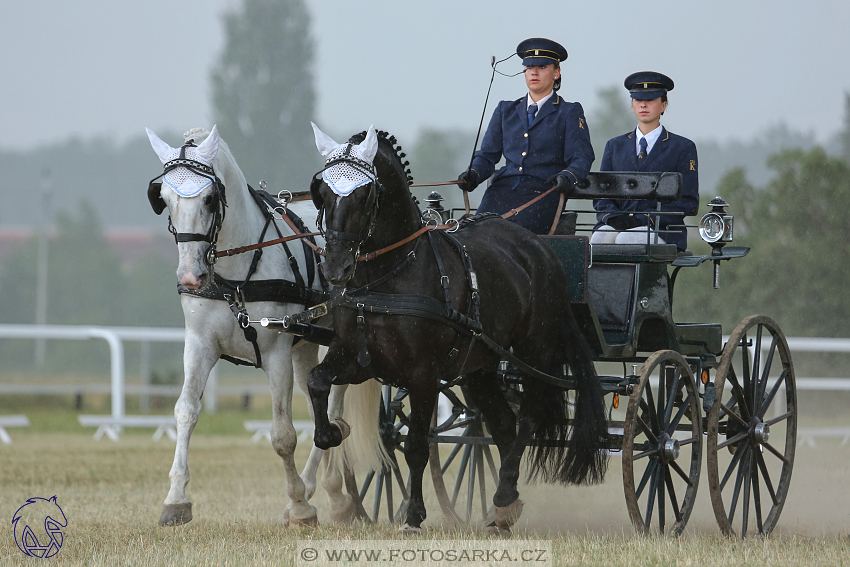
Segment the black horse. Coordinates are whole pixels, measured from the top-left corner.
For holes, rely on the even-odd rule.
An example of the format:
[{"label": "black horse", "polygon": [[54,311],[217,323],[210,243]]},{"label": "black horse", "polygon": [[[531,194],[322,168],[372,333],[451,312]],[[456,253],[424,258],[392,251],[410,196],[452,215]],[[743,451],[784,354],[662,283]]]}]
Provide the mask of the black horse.
[{"label": "black horse", "polygon": [[[429,455],[427,435],[441,384],[462,380],[471,402],[482,411],[502,459],[495,498],[496,530],[508,530],[522,512],[517,485],[523,452],[530,443],[529,477],[551,482],[578,484],[602,481],[608,461],[601,450],[607,431],[602,394],[587,346],[570,311],[565,273],[551,248],[531,232],[493,215],[467,222],[452,235],[437,229],[403,241],[424,227],[422,215],[409,189],[409,176],[394,137],[378,131],[373,164],[361,156],[376,132],[356,134],[345,144],[338,144],[317,130],[317,144],[327,159],[324,179],[340,179],[339,165],[370,181],[342,196],[317,174],[310,190],[326,226],[325,277],[346,292],[337,298],[332,310],[336,336],[323,362],[310,372],[309,393],[316,415],[315,444],[323,449],[341,444],[343,429],[327,420],[327,400],[331,383],[359,383],[374,377],[408,390],[411,408],[405,455],[412,477],[406,529],[417,530],[426,516],[421,483]],[[574,420],[569,421],[567,392],[534,376],[525,378],[518,422],[500,387],[496,368],[510,347],[516,358],[549,375],[563,376],[562,366],[569,366],[576,391]]]}]

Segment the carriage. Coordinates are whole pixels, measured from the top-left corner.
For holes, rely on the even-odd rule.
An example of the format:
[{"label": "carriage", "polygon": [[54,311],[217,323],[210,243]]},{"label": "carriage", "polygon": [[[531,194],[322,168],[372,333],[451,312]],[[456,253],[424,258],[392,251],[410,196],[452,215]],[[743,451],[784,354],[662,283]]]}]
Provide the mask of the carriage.
[{"label": "carriage", "polygon": [[[775,527],[787,496],[794,459],[797,409],[793,366],[786,339],[777,324],[767,316],[748,316],[725,338],[720,323],[677,323],[673,318],[674,287],[679,270],[710,263],[717,288],[720,262],[744,257],[750,249],[731,245],[733,217],[724,211],[728,205],[718,196],[700,224],[700,236],[713,247],[708,255],[678,254],[675,245],[657,243],[656,233],[648,231],[646,243],[591,245],[587,234],[541,236],[555,251],[568,276],[571,308],[593,353],[609,414],[608,453],[621,459],[625,498],[630,518],[638,532],[677,535],[683,531],[693,510],[703,465],[707,470],[711,501],[720,530],[726,535],[767,535]],[[440,403],[434,415],[430,434],[429,469],[443,515],[456,522],[486,524],[492,520],[493,506],[488,500],[499,477],[488,429],[479,409],[467,399],[462,379],[442,383]],[[660,203],[680,198],[681,174],[592,173],[571,197],[571,207],[581,198],[649,199]],[[410,484],[395,458],[390,465],[358,482],[350,470],[345,475],[348,491],[359,496],[361,515],[402,522]],[[389,453],[401,452],[409,417],[406,390],[384,385],[380,430]],[[523,392],[523,378],[514,366],[503,360],[499,373],[502,389],[517,408]],[[424,216],[447,215],[433,198]]]},{"label": "carriage", "polygon": [[[673,288],[680,270],[711,262],[717,288],[720,262],[746,256],[748,249],[731,245],[733,220],[718,197],[700,224],[700,236],[713,247],[709,255],[678,254],[675,245],[660,244],[651,230],[643,244],[591,246],[586,234],[537,237],[511,224],[479,217],[443,225],[425,220],[409,191],[409,172],[394,138],[372,128],[339,145],[316,129],[317,145],[327,159],[325,169],[341,165],[358,184],[342,199],[317,175],[307,196],[325,216],[327,242],[323,270],[331,283],[351,281],[358,262],[387,256],[358,272],[362,285],[308,310],[306,297],[245,296],[252,276],[270,278],[283,266],[312,279],[306,247],[302,267],[287,249],[268,248],[287,260],[259,263],[259,255],[213,269],[215,259],[308,236],[294,226],[289,236],[263,240],[279,206],[257,204],[249,187],[214,129],[210,132],[189,131],[183,148],[172,148],[148,132],[166,171],[182,175],[168,193],[152,181],[147,193],[156,214],[183,204],[171,230],[182,247],[178,274],[197,290],[182,297],[193,346],[184,356],[187,374],[175,412],[183,415],[169,493],[160,523],[171,526],[191,520],[191,503],[186,496],[188,442],[209,368],[226,349],[268,372],[277,399],[273,445],[283,459],[290,482],[292,520],[312,524],[316,510],[306,502],[314,489],[320,451],[313,451],[301,482],[293,466],[294,436],[288,402],[293,377],[310,391],[316,425],[316,447],[333,448],[347,433],[342,422],[328,422],[342,398],[328,399],[340,376],[374,384],[370,360],[389,356],[374,348],[378,334],[405,347],[436,338],[453,347],[446,362],[414,349],[419,358],[394,361],[419,378],[420,391],[384,385],[378,425],[388,463],[359,482],[349,469],[343,475],[351,499],[344,499],[334,478],[325,487],[346,507],[377,520],[383,508],[394,522],[406,517],[415,531],[425,516],[421,481],[427,461],[440,506],[448,519],[507,530],[522,510],[515,486],[523,450],[532,446],[549,479],[573,484],[601,478],[601,453],[621,456],[626,504],[637,532],[681,533],[691,515],[704,459],[712,504],[720,529],[728,535],[768,534],[775,527],[787,496],[794,459],[797,409],[793,366],[785,337],[774,321],[764,316],[746,317],[725,340],[720,324],[673,321]],[[677,199],[682,191],[680,174],[598,173],[574,188],[570,203],[593,198],[648,199],[660,203]],[[315,364],[315,350],[296,349],[276,329],[302,336],[309,342],[332,342],[328,356],[306,376],[303,370]],[[215,248],[242,239],[249,223],[260,236],[258,244],[220,251]],[[417,294],[368,293],[392,280]],[[336,301],[333,331],[312,324]],[[502,265],[510,255],[524,256],[519,280]],[[292,314],[252,321],[246,308],[271,314],[282,306]],[[510,465],[497,467],[491,445],[510,450]],[[418,466],[405,477],[395,454],[401,451]],[[494,302],[494,297],[522,302],[530,294],[534,307]],[[490,261],[476,277],[469,256]],[[225,205],[238,216],[236,224],[223,222]],[[203,295],[211,278],[222,297]],[[486,394],[500,398],[496,421]],[[519,350],[504,350],[490,328]],[[463,372],[470,359],[485,376]],[[397,320],[415,321],[407,328],[394,325]],[[378,235],[389,244],[377,250]],[[443,216],[432,206],[426,216]],[[366,313],[373,326],[366,337]],[[490,368],[502,356],[498,374]],[[504,421],[520,424],[512,433]],[[530,415],[544,408],[552,415]],[[376,249],[359,254],[366,243]]]}]

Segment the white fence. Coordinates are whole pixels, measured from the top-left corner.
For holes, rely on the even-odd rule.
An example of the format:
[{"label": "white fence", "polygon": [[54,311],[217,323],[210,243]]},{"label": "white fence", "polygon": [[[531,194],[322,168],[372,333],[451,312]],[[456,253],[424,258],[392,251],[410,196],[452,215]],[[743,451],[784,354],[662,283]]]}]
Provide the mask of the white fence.
[{"label": "white fence", "polygon": [[[111,394],[112,416],[117,419],[125,416],[125,394],[156,395],[179,395],[180,386],[152,386],[146,383],[136,387],[125,385],[124,341],[155,342],[184,342],[184,328],[110,327],[52,325],[20,325],[6,324],[0,326],[0,338],[15,339],[105,340],[109,344],[111,380],[109,385],[88,385],[84,388],[77,386],[14,384],[0,384],[0,394],[52,394],[75,393],[81,390],[107,392]],[[838,338],[800,338],[788,337],[787,341],[792,354],[799,352],[850,353],[850,339]],[[266,384],[221,388],[217,387],[217,373],[214,367],[204,394],[207,411],[215,411],[217,395],[227,393],[241,393],[252,394],[269,392]],[[850,378],[815,378],[797,377],[797,390],[850,391]]]},{"label": "white fence", "polygon": [[[144,379],[148,366],[147,355],[143,352],[142,363],[145,368],[142,372],[144,383],[139,386],[126,386],[125,374],[124,343],[128,341],[139,341],[143,346],[153,342],[184,342],[185,332],[183,328],[123,327],[98,327],[92,326],[0,324],[0,339],[38,339],[83,340],[99,339],[107,341],[110,351],[110,384],[66,385],[36,384],[0,384],[0,394],[73,394],[81,392],[109,393],[111,397],[111,415],[117,419],[125,417],[125,395],[138,393],[144,400],[151,395],[179,395],[181,386],[152,386]],[[269,392],[268,384],[248,385],[220,389],[217,384],[217,365],[211,373],[204,394],[205,407],[207,411],[216,411],[218,394],[241,393],[252,395]]]}]

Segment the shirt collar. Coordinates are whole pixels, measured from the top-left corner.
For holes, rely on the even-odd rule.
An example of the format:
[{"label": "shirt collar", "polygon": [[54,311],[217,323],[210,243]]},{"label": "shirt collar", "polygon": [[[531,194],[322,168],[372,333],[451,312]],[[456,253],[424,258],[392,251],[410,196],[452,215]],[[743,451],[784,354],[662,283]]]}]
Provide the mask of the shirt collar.
[{"label": "shirt collar", "polygon": [[647,153],[650,153],[654,145],[659,138],[663,130],[663,126],[659,125],[657,128],[644,135],[640,130],[639,125],[635,130],[635,134],[636,152],[640,152],[640,146],[639,142],[642,137],[646,137],[647,147]]},{"label": "shirt collar", "polygon": [[542,98],[536,102],[532,101],[530,94],[526,97],[527,110],[532,104],[536,104],[538,108],[537,113],[542,108],[543,104],[547,102],[555,93],[554,88],[548,95]]}]

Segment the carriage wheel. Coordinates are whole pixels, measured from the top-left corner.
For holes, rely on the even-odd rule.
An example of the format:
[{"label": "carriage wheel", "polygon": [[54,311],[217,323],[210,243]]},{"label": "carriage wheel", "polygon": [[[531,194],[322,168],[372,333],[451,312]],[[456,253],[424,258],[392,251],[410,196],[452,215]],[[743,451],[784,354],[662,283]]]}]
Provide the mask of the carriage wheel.
[{"label": "carriage wheel", "polygon": [[683,531],[693,508],[698,486],[702,454],[702,425],[699,397],[690,367],[681,355],[670,349],[653,353],[643,364],[639,381],[630,397],[624,427],[622,454],[623,477],[626,501],[631,520],[637,532],[677,535]]},{"label": "carriage wheel", "polygon": [[749,534],[768,535],[775,526],[785,501],[790,482],[795,452],[797,409],[795,378],[789,350],[785,337],[775,322],[766,316],[751,316],[744,319],[733,332],[725,346],[715,378],[716,395],[707,420],[707,458],[709,486],[713,508],[719,525],[724,534],[745,537]]},{"label": "carriage wheel", "polygon": [[479,410],[468,405],[453,390],[447,390],[440,394],[445,407],[446,400],[452,405],[451,415],[438,417],[436,410],[432,422],[431,434],[440,437],[439,441],[430,443],[429,464],[436,494],[445,518],[459,524],[487,525],[494,520],[492,498],[498,484],[498,453],[486,428]]},{"label": "carriage wheel", "polygon": [[403,471],[399,464],[399,460],[403,461],[403,449],[401,445],[401,431],[408,421],[404,406],[407,396],[406,390],[384,385],[379,417],[379,426],[386,451],[391,458],[391,465],[386,466],[380,471],[370,471],[364,478],[362,483],[358,483],[354,473],[346,467],[344,471],[346,490],[357,499],[358,516],[369,521],[379,521],[381,516],[391,523],[404,523],[409,502],[410,478],[405,465]]}]

